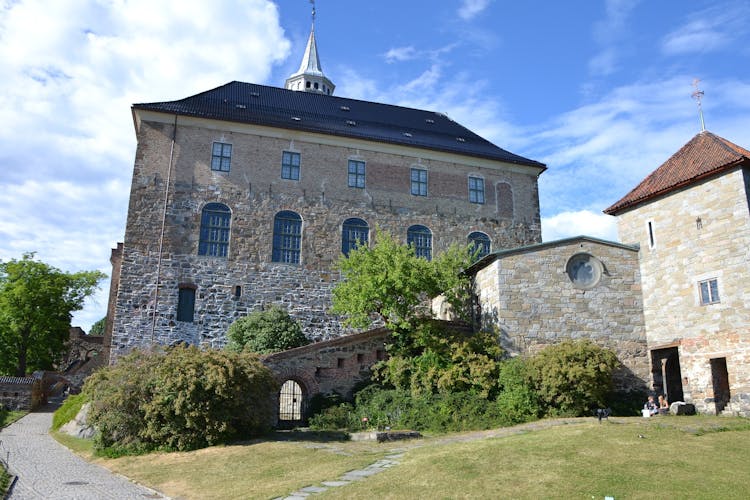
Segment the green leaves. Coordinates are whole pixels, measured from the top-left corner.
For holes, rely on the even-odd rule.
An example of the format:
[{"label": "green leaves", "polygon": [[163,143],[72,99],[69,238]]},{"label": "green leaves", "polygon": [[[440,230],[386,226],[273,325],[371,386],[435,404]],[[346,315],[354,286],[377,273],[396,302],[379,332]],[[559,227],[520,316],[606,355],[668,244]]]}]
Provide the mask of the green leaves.
[{"label": "green leaves", "polygon": [[96,290],[99,282],[107,276],[98,271],[83,271],[75,273],[67,273],[34,259],[34,253],[26,253],[21,260],[0,261],[0,373],[21,376],[39,369],[50,369],[64,351],[69,332],[71,313],[82,308],[84,300]]},{"label": "green leaves", "polygon": [[620,364],[614,352],[600,347],[587,339],[580,341],[566,341],[547,347],[530,360],[530,374],[541,401],[552,415],[568,415],[577,416],[587,414],[595,408],[607,406],[606,399],[611,389],[613,372]]},{"label": "green leaves", "polygon": [[279,389],[271,373],[253,354],[211,350],[202,351],[194,347],[179,347],[169,349],[162,353],[136,351],[118,360],[117,364],[98,371],[87,380],[83,392],[92,403],[90,419],[99,432],[94,445],[100,450],[115,448],[127,453],[157,449],[189,450],[259,434],[268,429],[274,414],[273,393]]},{"label": "green leaves", "polygon": [[444,293],[460,317],[467,317],[466,310],[470,296],[469,279],[460,272],[471,263],[468,249],[453,246],[440,254],[432,261],[417,257],[412,247],[399,243],[389,233],[376,231],[375,242],[371,247],[361,246],[350,252],[348,257],[341,256],[338,265],[343,278],[333,291],[333,312],[344,316],[344,320],[347,325],[358,328],[366,328],[375,320],[382,320],[391,331],[411,330],[419,322],[432,316],[429,299]]},{"label": "green leaves", "polygon": [[226,349],[237,352],[245,350],[261,354],[277,352],[305,345],[310,341],[304,335],[299,324],[283,309],[277,306],[272,306],[264,311],[257,311],[235,321],[229,328],[227,334],[229,341]]}]

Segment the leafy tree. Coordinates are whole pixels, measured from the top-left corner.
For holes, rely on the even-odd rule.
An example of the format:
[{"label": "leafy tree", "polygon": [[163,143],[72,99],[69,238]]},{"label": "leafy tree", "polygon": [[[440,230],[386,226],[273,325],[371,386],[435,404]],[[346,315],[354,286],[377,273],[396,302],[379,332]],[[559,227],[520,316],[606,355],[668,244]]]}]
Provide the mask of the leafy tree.
[{"label": "leafy tree", "polygon": [[348,257],[343,256],[337,263],[344,279],[333,289],[333,312],[344,315],[344,321],[347,325],[359,328],[366,328],[375,320],[382,320],[391,331],[410,330],[418,319],[430,317],[429,305],[425,299],[439,295],[439,290],[435,270],[431,262],[416,256],[413,248],[399,243],[387,232],[376,231],[375,243],[372,247],[360,246],[350,252]]},{"label": "leafy tree", "polygon": [[549,415],[562,415],[581,416],[590,413],[593,409],[606,406],[606,399],[612,388],[612,374],[620,364],[615,353],[599,346],[588,340],[574,341],[568,340],[545,348],[529,360],[529,375],[542,404]]},{"label": "leafy tree", "polygon": [[240,352],[244,350],[261,354],[276,352],[306,345],[309,341],[304,335],[300,326],[284,309],[274,305],[263,311],[256,311],[235,321],[229,328],[227,333],[229,340],[227,347],[230,351]]},{"label": "leafy tree", "polygon": [[23,376],[28,372],[40,369],[50,369],[64,351],[69,335],[71,312],[82,309],[84,300],[96,290],[98,282],[106,276],[98,271],[83,271],[75,273],[67,273],[34,259],[34,253],[26,253],[21,260],[13,259],[7,262],[0,262],[0,373]]},{"label": "leafy tree", "polygon": [[389,234],[377,231],[373,247],[359,247],[340,259],[339,266],[344,278],[333,291],[333,311],[344,315],[345,322],[356,327],[366,327],[374,320],[381,320],[392,333],[387,347],[390,357],[374,367],[374,379],[385,385],[409,392],[413,395],[472,391],[484,398],[490,397],[497,385],[498,363],[502,352],[494,335],[483,332],[468,334],[446,330],[433,321],[429,299],[442,293],[460,318],[470,318],[470,281],[460,272],[471,263],[471,255],[467,248],[452,246],[431,261],[416,256],[413,248],[399,243]]},{"label": "leafy tree", "polygon": [[388,232],[376,231],[375,243],[372,247],[360,246],[350,252],[348,257],[342,256],[337,265],[344,279],[333,289],[333,312],[344,316],[344,324],[363,329],[379,319],[393,334],[393,343],[391,351],[411,348],[410,335],[418,325],[432,318],[430,299],[443,294],[461,318],[470,319],[465,307],[470,303],[470,280],[460,273],[470,264],[471,257],[468,250],[457,245],[452,246],[430,261],[417,257],[413,247],[400,244]]},{"label": "leafy tree", "polygon": [[99,320],[94,323],[90,328],[89,335],[96,336],[103,336],[105,332],[106,323],[107,317],[105,316]]}]

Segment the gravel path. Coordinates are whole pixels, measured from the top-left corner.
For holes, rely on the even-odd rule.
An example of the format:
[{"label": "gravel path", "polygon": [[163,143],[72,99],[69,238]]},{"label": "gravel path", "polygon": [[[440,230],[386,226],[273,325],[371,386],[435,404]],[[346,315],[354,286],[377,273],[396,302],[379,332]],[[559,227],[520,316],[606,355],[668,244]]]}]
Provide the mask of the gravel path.
[{"label": "gravel path", "polygon": [[0,431],[0,456],[8,462],[11,474],[18,476],[10,496],[10,500],[65,499],[87,500],[114,499],[123,500],[168,498],[158,493],[136,484],[97,465],[86,462],[53,439],[48,433],[52,420],[53,405],[22,417],[23,418]]}]

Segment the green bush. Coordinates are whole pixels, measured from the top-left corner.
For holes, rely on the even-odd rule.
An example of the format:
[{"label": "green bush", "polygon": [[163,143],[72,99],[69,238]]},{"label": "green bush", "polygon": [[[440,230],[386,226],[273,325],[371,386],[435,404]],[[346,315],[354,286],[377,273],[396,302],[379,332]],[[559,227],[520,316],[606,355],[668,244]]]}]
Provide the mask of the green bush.
[{"label": "green bush", "polygon": [[202,351],[194,347],[180,347],[169,348],[166,352],[135,352],[120,359],[116,365],[98,371],[87,380],[83,392],[92,402],[90,421],[99,431],[95,440],[95,449],[108,450],[108,454],[137,453],[154,449],[189,450],[260,434],[268,430],[275,411],[272,395],[279,389],[270,371],[252,354],[210,350]]},{"label": "green bush", "polygon": [[612,387],[612,373],[620,364],[614,352],[599,346],[588,340],[566,341],[547,347],[532,358],[529,363],[530,378],[533,382],[535,390],[546,413],[551,416],[577,416],[590,415],[594,409],[606,406],[608,396]]},{"label": "green bush", "polygon": [[309,418],[308,423],[309,427],[313,430],[325,430],[329,431],[346,430],[353,430],[357,428],[357,420],[353,405],[350,403],[340,403],[340,404],[323,409]]},{"label": "green bush", "polygon": [[317,430],[335,430],[346,429],[353,431],[368,429],[406,429],[422,431],[443,432],[483,429],[502,425],[504,417],[495,404],[480,393],[468,391],[460,392],[415,395],[407,391],[395,389],[389,389],[373,385],[366,388],[357,394],[355,407],[345,403],[324,410],[310,419],[310,426]]},{"label": "green bush", "polygon": [[418,323],[410,335],[408,342],[402,339],[400,348],[391,350],[390,358],[373,366],[373,378],[382,384],[406,391],[418,396],[434,393],[477,392],[485,398],[492,398],[496,392],[499,361],[502,355],[502,351],[494,334],[486,332],[467,334],[459,332],[432,321]]},{"label": "green bush", "polygon": [[608,402],[607,406],[611,409],[613,415],[622,416],[640,416],[643,405],[648,396],[648,392],[644,387],[642,390],[622,391],[613,391],[608,397]]},{"label": "green bush", "polygon": [[502,425],[514,425],[534,420],[538,418],[542,410],[539,404],[539,396],[534,390],[529,375],[528,363],[522,358],[513,358],[502,362],[498,381],[500,390],[496,403]]},{"label": "green bush", "polygon": [[248,351],[263,354],[282,351],[307,344],[309,340],[305,337],[298,322],[293,319],[284,309],[274,305],[264,311],[255,311],[244,317],[237,319],[229,328],[227,334],[229,341],[227,349],[235,352]]},{"label": "green bush", "polygon": [[83,405],[88,401],[86,395],[81,393],[82,394],[72,395],[66,398],[62,405],[53,413],[52,430],[57,430],[61,427],[75,418],[80,411]]}]

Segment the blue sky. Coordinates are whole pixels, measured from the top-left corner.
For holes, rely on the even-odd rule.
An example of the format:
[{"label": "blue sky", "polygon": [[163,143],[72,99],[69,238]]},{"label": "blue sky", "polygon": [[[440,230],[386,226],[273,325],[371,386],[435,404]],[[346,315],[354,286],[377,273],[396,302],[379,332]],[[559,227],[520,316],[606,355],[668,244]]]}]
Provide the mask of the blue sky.
[{"label": "blue sky", "polygon": [[[707,129],[745,147],[750,147],[750,4],[745,1],[626,1],[382,0],[377,2],[317,0],[316,34],[324,71],[337,84],[336,95],[440,111],[506,149],[549,165],[539,180],[544,241],[581,234],[617,240],[616,221],[602,212],[701,130],[695,101],[691,97],[693,80],[699,78]],[[309,32],[311,3],[306,0],[174,0],[2,0],[0,11],[0,253],[0,259],[20,258],[23,252],[36,251],[39,258],[65,270],[98,269],[109,273],[109,250],[123,239],[135,143],[130,104],[179,99],[235,80],[282,86],[284,79],[298,68]],[[86,329],[105,314],[108,281],[73,321]]]}]

